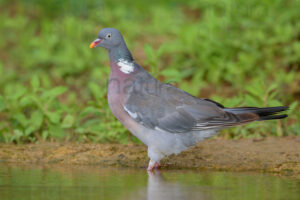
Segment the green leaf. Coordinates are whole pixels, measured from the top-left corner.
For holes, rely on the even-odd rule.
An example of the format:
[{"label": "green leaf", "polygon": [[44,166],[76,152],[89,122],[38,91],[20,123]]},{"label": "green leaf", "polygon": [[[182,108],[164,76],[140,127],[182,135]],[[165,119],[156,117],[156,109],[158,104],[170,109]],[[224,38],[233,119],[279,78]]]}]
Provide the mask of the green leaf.
[{"label": "green leaf", "polygon": [[50,89],[52,90],[44,91],[44,92],[42,96],[43,99],[46,99],[51,98],[52,99],[66,92],[67,91],[67,87],[61,86],[57,86],[57,87]]},{"label": "green leaf", "polygon": [[20,99],[20,103],[19,101],[21,107],[23,108],[30,105],[31,104],[33,104],[32,96],[28,95],[24,96]]},{"label": "green leaf", "polygon": [[88,84],[88,86],[93,96],[96,100],[102,99],[102,95],[101,90],[102,90],[99,86],[98,84],[91,82]]},{"label": "green leaf", "polygon": [[42,137],[45,141],[47,139],[49,135],[49,131],[45,130],[42,132]]},{"label": "green leaf", "polygon": [[171,81],[180,82],[181,82],[182,78],[183,75],[185,75],[178,70],[169,68],[167,69],[166,69],[160,72],[162,73],[159,73],[167,78],[166,83],[167,81],[167,83]]},{"label": "green leaf", "polygon": [[36,91],[37,91],[40,85],[40,83],[39,79],[37,75],[34,75],[31,80],[31,86],[35,92]]},{"label": "green leaf", "polygon": [[74,122],[74,117],[72,115],[68,114],[64,119],[62,123],[62,127],[65,128],[69,128],[73,126]]},{"label": "green leaf", "polygon": [[21,127],[26,127],[28,123],[28,119],[26,117],[23,113],[18,113],[14,115],[13,114],[13,119],[14,119],[19,123],[23,126]]},{"label": "green leaf", "polygon": [[[257,89],[260,87],[248,86],[246,88],[247,92],[256,97],[256,98],[260,98],[263,94],[261,93],[260,89]],[[255,86],[257,86],[256,84]]]},{"label": "green leaf", "polygon": [[26,128],[25,131],[25,136],[28,136],[36,130],[34,126],[30,126]]},{"label": "green leaf", "polygon": [[50,121],[55,124],[58,124],[61,118],[61,115],[58,113],[51,112],[53,113],[49,112],[45,114],[47,115],[47,116]]},{"label": "green leaf", "polygon": [[271,93],[270,92],[278,87],[278,84],[276,83],[274,83],[270,85],[267,90],[267,93]]},{"label": "green leaf", "polygon": [[24,86],[17,84],[19,85],[8,85],[5,89],[5,93],[6,97],[10,98],[8,99],[16,100],[23,96],[27,91],[27,87],[26,89]]},{"label": "green leaf", "polygon": [[89,106],[85,108],[81,111],[80,116],[81,117],[83,117],[90,114],[94,114],[100,116],[101,114],[100,109],[92,106]]},{"label": "green leaf", "polygon": [[145,44],[144,47],[144,51],[147,56],[148,59],[150,60],[154,60],[155,58],[155,51],[153,47],[148,44]]},{"label": "green leaf", "polygon": [[3,98],[0,94],[0,112],[4,110],[6,107],[6,105],[4,97]]},{"label": "green leaf", "polygon": [[40,128],[43,122],[43,113],[41,111],[37,110],[38,111],[34,111],[31,116],[30,121],[30,123],[34,128],[36,130]]},{"label": "green leaf", "polygon": [[15,129],[14,132],[14,137],[11,139],[16,140],[18,141],[20,137],[24,136],[23,135],[23,132],[21,130],[17,129]]},{"label": "green leaf", "polygon": [[246,94],[245,97],[245,102],[247,105],[256,106],[262,106],[262,105],[258,99],[250,95]]},{"label": "green leaf", "polygon": [[49,127],[49,134],[53,137],[61,139],[62,138],[66,136],[66,135],[63,129],[58,125],[53,125]]},{"label": "green leaf", "polygon": [[289,110],[286,112],[289,114],[293,113],[298,105],[298,103],[299,102],[295,101],[289,105]]}]

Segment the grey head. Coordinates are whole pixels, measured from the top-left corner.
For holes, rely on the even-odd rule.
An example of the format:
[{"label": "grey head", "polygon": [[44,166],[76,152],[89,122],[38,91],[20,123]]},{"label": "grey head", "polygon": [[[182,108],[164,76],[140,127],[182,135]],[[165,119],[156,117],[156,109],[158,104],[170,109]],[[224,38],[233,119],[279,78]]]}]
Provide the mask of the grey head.
[{"label": "grey head", "polygon": [[124,42],[123,38],[121,34],[117,29],[111,28],[104,28],[99,32],[98,37],[90,46],[91,48],[96,47],[102,47],[108,50],[119,47]]},{"label": "grey head", "polygon": [[112,56],[114,59],[125,58],[131,60],[132,60],[132,58],[131,54],[128,49],[122,35],[121,34],[117,29],[113,28],[103,28],[99,33],[97,39],[93,41],[90,45],[90,48],[98,47],[102,47],[108,50],[111,58]]}]

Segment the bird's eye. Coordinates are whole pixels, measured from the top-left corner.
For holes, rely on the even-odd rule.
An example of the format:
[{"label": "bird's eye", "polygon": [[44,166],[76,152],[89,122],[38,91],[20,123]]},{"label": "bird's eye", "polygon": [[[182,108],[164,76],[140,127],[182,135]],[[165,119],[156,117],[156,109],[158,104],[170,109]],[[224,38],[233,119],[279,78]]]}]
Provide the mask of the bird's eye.
[{"label": "bird's eye", "polygon": [[110,33],[106,35],[106,38],[111,38],[112,35]]}]

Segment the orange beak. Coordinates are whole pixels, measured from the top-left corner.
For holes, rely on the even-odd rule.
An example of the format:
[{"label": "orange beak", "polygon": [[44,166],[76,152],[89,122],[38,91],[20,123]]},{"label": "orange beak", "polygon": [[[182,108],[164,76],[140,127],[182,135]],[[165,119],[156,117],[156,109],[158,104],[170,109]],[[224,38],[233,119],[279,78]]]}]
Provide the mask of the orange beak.
[{"label": "orange beak", "polygon": [[97,39],[95,40],[91,43],[89,47],[92,48],[96,47],[98,44],[102,42],[102,40],[101,39]]}]

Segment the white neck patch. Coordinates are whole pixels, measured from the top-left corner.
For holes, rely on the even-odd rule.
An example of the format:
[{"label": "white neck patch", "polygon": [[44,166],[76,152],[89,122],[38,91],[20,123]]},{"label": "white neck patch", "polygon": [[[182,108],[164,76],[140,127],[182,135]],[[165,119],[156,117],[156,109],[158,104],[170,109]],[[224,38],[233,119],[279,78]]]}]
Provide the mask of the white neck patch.
[{"label": "white neck patch", "polygon": [[122,59],[119,59],[117,64],[120,68],[121,71],[126,74],[129,74],[134,71],[134,63],[130,62],[128,62],[128,61],[121,58]]}]

